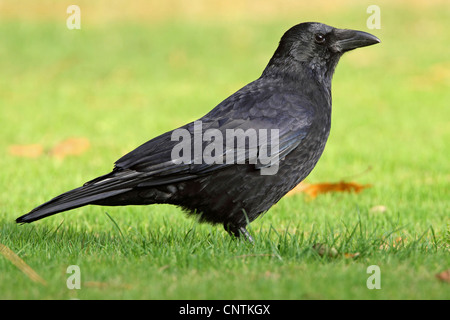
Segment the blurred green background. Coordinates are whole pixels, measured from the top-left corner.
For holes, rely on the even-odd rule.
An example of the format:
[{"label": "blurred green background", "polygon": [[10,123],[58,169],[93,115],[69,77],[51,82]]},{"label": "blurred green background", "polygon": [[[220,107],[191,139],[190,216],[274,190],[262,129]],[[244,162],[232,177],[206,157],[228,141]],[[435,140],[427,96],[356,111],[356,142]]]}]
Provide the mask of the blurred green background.
[{"label": "blurred green background", "polygon": [[[321,298],[449,298],[448,284],[436,279],[435,275],[450,268],[449,253],[449,229],[450,9],[449,1],[264,1],[248,0],[132,1],[4,1],[0,2],[0,155],[2,193],[0,197],[0,242],[12,249],[49,282],[45,289],[32,282],[6,259],[0,256],[0,298],[193,298],[286,299]],[[112,208],[88,207],[53,217],[32,225],[15,226],[14,219],[50,198],[111,170],[114,161],[150,138],[200,117],[228,96],[260,75],[275,49],[282,34],[293,25],[307,21],[318,21],[337,27],[364,30],[381,38],[382,44],[348,53],[340,61],[333,80],[333,114],[331,135],[320,163],[307,179],[310,183],[352,180],[373,185],[359,194],[327,194],[310,201],[303,194],[283,199],[269,213],[252,224],[257,243],[254,247],[230,241],[221,227],[198,225],[176,208],[167,206]],[[46,153],[34,158],[12,155],[11,146],[37,144],[47,150],[72,136],[89,139],[90,148],[81,154],[57,159]],[[85,283],[106,283],[74,293],[66,288],[64,269],[68,264],[81,264]],[[340,249],[340,253],[361,253],[359,260],[321,258],[310,248],[317,241]],[[367,290],[365,267],[378,263],[385,270],[382,291]],[[77,4],[81,10],[81,30],[69,30],[66,26],[67,6]],[[368,30],[366,8],[374,3],[381,9],[381,30]],[[383,213],[371,209],[383,205]],[[115,224],[104,214],[105,210],[113,217]],[[380,249],[386,242],[389,250]]]}]

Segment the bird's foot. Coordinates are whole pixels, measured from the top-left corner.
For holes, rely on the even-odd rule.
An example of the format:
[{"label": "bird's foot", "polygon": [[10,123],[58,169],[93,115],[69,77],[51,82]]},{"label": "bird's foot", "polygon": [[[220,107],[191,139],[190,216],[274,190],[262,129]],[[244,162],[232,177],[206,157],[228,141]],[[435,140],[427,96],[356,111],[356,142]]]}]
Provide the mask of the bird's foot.
[{"label": "bird's foot", "polygon": [[242,238],[250,242],[250,243],[254,243],[254,241],[250,234],[244,226],[237,227],[232,224],[224,224],[224,227],[225,229],[230,235],[235,237],[236,238]]}]

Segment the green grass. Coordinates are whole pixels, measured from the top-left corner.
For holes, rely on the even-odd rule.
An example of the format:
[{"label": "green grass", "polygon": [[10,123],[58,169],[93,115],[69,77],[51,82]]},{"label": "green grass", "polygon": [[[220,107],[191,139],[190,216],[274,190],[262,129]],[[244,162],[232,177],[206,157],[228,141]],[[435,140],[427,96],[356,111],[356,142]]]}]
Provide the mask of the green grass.
[{"label": "green grass", "polygon": [[[179,20],[154,23],[120,22],[104,25],[84,24],[80,31],[69,31],[60,22],[5,19],[0,22],[1,45],[0,50],[0,117],[1,121],[0,154],[2,192],[0,196],[0,242],[13,250],[47,282],[46,286],[33,282],[7,259],[0,255],[0,299],[426,299],[450,299],[449,284],[438,280],[434,275],[450,268],[449,244],[449,137],[450,65],[448,61],[449,26],[448,5],[419,8],[387,5],[382,6],[382,29],[373,31],[383,42],[379,45],[351,52],[342,58],[333,81],[333,122],[331,135],[322,159],[308,179],[311,183],[353,180],[374,185],[358,194],[337,193],[321,195],[312,201],[302,195],[285,198],[250,226],[255,245],[231,239],[221,227],[199,224],[174,207],[164,205],[145,207],[86,207],[51,217],[30,225],[15,225],[15,218],[54,196],[111,170],[114,160],[150,138],[201,116],[230,94],[260,75],[284,30],[303,20],[318,20],[341,27],[365,29],[365,7],[351,7],[319,16],[283,19],[278,15],[268,21],[242,18],[236,22]],[[69,137],[87,137],[92,147],[84,154],[57,160],[47,155],[34,159],[15,157],[8,153],[9,145],[38,143],[48,148]],[[80,265],[82,290],[69,290],[66,285],[68,265]],[[366,286],[369,265],[379,265],[381,272],[381,290],[369,290]],[[318,243],[337,250],[336,257],[322,256],[312,247]],[[371,207],[385,205],[386,212],[374,212]],[[355,258],[346,258],[345,254],[360,254]]]}]

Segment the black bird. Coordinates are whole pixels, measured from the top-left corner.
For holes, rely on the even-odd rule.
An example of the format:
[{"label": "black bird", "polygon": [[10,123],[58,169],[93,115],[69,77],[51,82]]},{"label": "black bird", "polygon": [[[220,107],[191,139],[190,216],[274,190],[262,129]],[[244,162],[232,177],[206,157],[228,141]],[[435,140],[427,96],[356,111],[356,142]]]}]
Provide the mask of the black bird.
[{"label": "black bird", "polygon": [[[180,141],[172,137],[173,131],[165,133],[145,143],[116,161],[112,172],[87,182],[82,186],[62,194],[32,210],[28,213],[16,219],[16,223],[28,223],[64,211],[87,205],[117,206],[122,205],[143,205],[163,203],[179,206],[191,214],[198,214],[201,222],[221,223],[230,234],[237,237],[242,236],[253,241],[245,227],[261,214],[267,211],[311,172],[322,154],[330,131],[331,117],[331,80],[338,61],[345,52],[357,48],[371,45],[381,42],[378,38],[366,32],[334,28],[324,24],[311,22],[295,25],[282,36],[278,47],[260,77],[242,88],[223,101],[201,119],[201,134],[212,128],[225,135],[228,129],[255,129],[278,130],[278,141],[273,144],[257,142],[257,157],[265,147],[272,150],[268,156],[279,161],[264,164],[260,161],[255,161],[255,154],[246,149],[241,162],[217,161],[211,164],[204,161],[174,161],[172,153]],[[195,123],[193,122],[177,129],[192,134],[190,139],[195,143]],[[221,155],[217,148],[213,156],[224,159],[230,150],[225,147]],[[262,174],[262,170],[276,168],[271,174]],[[249,137],[244,144],[250,146]],[[202,149],[208,144],[202,141]],[[189,153],[185,150],[183,156]]]}]

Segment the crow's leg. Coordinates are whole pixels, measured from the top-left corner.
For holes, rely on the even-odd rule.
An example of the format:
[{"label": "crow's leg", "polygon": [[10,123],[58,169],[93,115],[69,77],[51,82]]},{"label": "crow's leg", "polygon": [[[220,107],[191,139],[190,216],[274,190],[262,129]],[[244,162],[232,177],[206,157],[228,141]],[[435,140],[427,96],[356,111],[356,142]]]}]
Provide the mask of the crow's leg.
[{"label": "crow's leg", "polygon": [[241,226],[237,227],[233,224],[229,223],[225,224],[224,223],[224,227],[227,232],[232,236],[236,237],[237,238],[241,238],[241,236],[246,240],[250,242],[250,243],[254,243],[254,240],[246,229],[245,226]]}]

